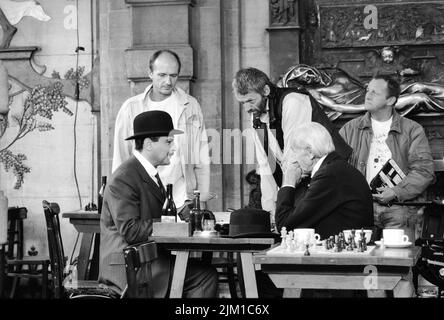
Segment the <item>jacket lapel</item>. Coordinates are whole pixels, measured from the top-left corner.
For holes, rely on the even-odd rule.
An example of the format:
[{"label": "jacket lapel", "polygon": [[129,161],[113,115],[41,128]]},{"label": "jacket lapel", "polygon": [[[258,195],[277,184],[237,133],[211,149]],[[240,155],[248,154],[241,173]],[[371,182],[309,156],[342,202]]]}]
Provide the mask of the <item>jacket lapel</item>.
[{"label": "jacket lapel", "polygon": [[312,179],[311,180],[315,179],[318,173],[324,169],[328,164],[334,161],[340,160],[341,158],[337,152],[336,151],[332,151],[334,152],[329,153],[324,160],[318,170],[314,175]]}]

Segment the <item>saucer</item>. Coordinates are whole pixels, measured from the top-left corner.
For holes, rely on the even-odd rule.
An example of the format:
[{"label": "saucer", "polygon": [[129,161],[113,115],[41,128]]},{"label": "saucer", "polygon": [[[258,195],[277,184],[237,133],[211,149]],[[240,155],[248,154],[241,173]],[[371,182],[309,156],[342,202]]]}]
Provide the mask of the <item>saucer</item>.
[{"label": "saucer", "polygon": [[[395,248],[404,248],[408,247],[412,245],[412,242],[404,242],[406,243],[394,244],[388,244],[384,243],[385,248],[386,247]],[[375,245],[376,244],[379,246],[381,246],[381,241],[375,241]]]}]

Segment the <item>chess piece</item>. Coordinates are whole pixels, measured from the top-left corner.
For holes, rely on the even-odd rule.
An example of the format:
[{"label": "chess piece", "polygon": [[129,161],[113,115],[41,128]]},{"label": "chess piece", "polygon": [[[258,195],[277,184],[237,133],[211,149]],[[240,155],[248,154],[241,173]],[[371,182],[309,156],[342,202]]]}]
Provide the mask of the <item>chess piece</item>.
[{"label": "chess piece", "polygon": [[306,243],[306,249],[304,253],[304,256],[310,256],[309,245],[309,243]]},{"label": "chess piece", "polygon": [[350,245],[353,249],[353,236],[350,234],[348,238],[348,245]]},{"label": "chess piece", "polygon": [[287,234],[286,227],[282,227],[281,230],[281,246],[284,249],[286,249],[286,244],[287,246],[286,240]]},{"label": "chess piece", "polygon": [[362,227],[360,235],[361,237],[363,250],[362,252],[366,251],[367,249],[365,233],[363,229]]},{"label": "chess piece", "polygon": [[360,252],[364,252],[363,242],[362,239],[359,239],[358,242],[358,251]]},{"label": "chess piece", "polygon": [[293,231],[290,231],[286,237],[286,250],[293,251],[294,249],[293,235]]},{"label": "chess piece", "polygon": [[329,238],[327,238],[324,243],[324,248],[325,250],[329,250],[330,249],[329,244],[329,240],[330,242]]},{"label": "chess piece", "polygon": [[335,243],[333,248],[333,252],[339,252],[339,250],[338,243]]},{"label": "chess piece", "polygon": [[356,249],[357,247],[356,240],[355,242],[356,233],[355,229],[353,229],[351,230],[352,240],[352,245],[353,249]]}]

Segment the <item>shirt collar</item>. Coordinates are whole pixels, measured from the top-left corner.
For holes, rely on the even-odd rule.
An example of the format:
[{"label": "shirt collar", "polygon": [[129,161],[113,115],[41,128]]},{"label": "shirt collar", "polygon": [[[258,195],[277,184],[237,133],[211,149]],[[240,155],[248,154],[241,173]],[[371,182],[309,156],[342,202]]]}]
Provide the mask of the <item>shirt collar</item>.
[{"label": "shirt collar", "polygon": [[[138,151],[134,149],[133,153],[137,160],[139,161],[146,171],[151,177],[155,177],[158,172],[156,168]],[[157,183],[156,179],[155,182]]]},{"label": "shirt collar", "polygon": [[311,174],[311,178],[313,178],[314,174],[318,171],[323,162],[327,156],[328,155],[323,155],[325,156],[321,157],[318,161],[313,167]]}]

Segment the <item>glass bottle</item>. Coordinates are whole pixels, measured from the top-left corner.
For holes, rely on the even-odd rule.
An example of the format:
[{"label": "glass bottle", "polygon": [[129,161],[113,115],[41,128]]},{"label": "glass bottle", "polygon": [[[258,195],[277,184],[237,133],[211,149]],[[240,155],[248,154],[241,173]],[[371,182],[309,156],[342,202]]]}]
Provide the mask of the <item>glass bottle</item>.
[{"label": "glass bottle", "polygon": [[167,194],[166,199],[162,208],[161,221],[162,222],[177,222],[177,211],[176,206],[173,199],[172,186],[173,188],[172,184],[167,184]]},{"label": "glass bottle", "polygon": [[194,233],[194,231],[202,231],[202,224],[201,220],[202,218],[202,214],[200,208],[200,191],[198,190],[194,190],[194,205],[190,212],[189,227],[189,233],[191,237]]},{"label": "glass bottle", "polygon": [[106,185],[107,181],[107,176],[102,176],[102,180],[100,189],[98,195],[98,213],[100,214],[102,209],[103,199]]}]

